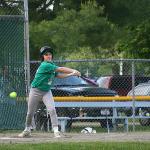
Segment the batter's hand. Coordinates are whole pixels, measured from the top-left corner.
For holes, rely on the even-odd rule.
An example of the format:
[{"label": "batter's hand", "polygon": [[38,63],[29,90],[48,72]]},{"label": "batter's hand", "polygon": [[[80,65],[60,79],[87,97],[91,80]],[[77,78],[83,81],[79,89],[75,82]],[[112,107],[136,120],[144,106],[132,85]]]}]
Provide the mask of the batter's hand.
[{"label": "batter's hand", "polygon": [[81,73],[79,71],[75,70],[73,71],[73,75],[77,76],[81,76]]}]

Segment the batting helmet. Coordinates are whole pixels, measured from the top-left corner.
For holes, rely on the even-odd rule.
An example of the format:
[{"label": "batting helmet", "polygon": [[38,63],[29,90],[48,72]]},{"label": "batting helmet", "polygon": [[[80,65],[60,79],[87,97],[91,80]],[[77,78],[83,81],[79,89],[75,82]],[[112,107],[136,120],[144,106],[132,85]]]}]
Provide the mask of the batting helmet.
[{"label": "batting helmet", "polygon": [[48,46],[45,46],[40,49],[40,54],[41,56],[47,52],[50,52],[53,56],[53,50],[54,52],[53,48],[52,48]]}]

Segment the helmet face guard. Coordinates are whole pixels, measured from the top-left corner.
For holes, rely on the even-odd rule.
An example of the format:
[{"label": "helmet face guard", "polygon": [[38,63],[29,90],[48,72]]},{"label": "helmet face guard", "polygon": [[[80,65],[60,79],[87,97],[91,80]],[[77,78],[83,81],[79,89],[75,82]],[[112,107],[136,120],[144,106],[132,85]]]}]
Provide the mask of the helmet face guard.
[{"label": "helmet face guard", "polygon": [[45,53],[50,52],[52,55],[53,57],[53,49],[52,48],[48,46],[45,46],[40,49],[40,54],[42,57]]}]

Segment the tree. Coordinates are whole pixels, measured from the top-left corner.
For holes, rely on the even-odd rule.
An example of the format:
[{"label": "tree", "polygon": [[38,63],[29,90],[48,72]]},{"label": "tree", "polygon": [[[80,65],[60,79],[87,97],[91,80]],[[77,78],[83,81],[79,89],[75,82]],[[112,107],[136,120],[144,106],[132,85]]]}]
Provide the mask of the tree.
[{"label": "tree", "polygon": [[0,3],[0,15],[23,15],[23,1],[16,0],[12,1],[13,0],[6,0],[8,1],[4,0],[1,0]]},{"label": "tree", "polygon": [[[30,0],[28,1],[29,9],[29,20],[32,21],[36,22],[40,22],[44,20],[53,20],[56,16],[55,11],[53,9],[54,5],[53,7],[54,0]],[[55,0],[57,1],[59,0]]]},{"label": "tree", "polygon": [[106,0],[108,1],[104,1],[105,10],[105,14],[111,22],[120,26],[133,25],[139,24],[140,22],[146,20],[144,19],[150,18],[150,1],[148,0],[115,0]]},{"label": "tree", "polygon": [[[45,20],[52,20],[54,19],[64,11],[67,10],[71,10],[80,11],[81,7],[81,4],[84,4],[90,0],[87,0],[57,0],[29,0],[29,17],[31,21],[39,22]],[[96,1],[99,2],[99,0]]]},{"label": "tree", "polygon": [[[101,54],[94,55],[96,54],[94,53],[93,53],[90,47],[81,47],[83,48],[79,48],[79,49],[75,54],[74,52],[70,54],[66,57],[66,60],[78,60],[75,62],[69,62],[67,63],[67,67],[75,68],[81,71],[81,75],[82,74],[86,76],[96,77],[96,76],[98,77],[103,74],[112,74],[114,64],[110,63],[106,63],[100,62],[92,61],[92,59],[100,58],[102,56],[100,56]],[[80,62],[80,60],[87,60],[84,62]]]},{"label": "tree", "polygon": [[48,44],[53,45],[59,54],[59,56],[61,55],[63,59],[64,58],[70,53],[78,51],[81,47],[89,47],[96,57],[98,52],[99,54],[101,50],[105,51],[104,50],[109,48],[114,45],[114,44],[117,40],[117,30],[113,24],[106,19],[103,15],[103,7],[98,6],[96,2],[94,1],[90,1],[85,4],[82,4],[81,8],[82,9],[78,12],[72,9],[73,10],[66,10],[61,13],[63,14],[59,14],[53,21],[43,21],[39,24],[33,23],[30,24],[30,30],[31,46],[35,46],[31,49],[38,49],[41,45],[46,44]]},{"label": "tree", "polygon": [[150,20],[147,20],[143,22],[135,27],[130,27],[126,29],[128,32],[128,33],[127,37],[125,37],[116,44],[116,48],[115,49],[121,53],[123,53],[124,57],[137,58],[145,58],[149,59],[150,47]]}]

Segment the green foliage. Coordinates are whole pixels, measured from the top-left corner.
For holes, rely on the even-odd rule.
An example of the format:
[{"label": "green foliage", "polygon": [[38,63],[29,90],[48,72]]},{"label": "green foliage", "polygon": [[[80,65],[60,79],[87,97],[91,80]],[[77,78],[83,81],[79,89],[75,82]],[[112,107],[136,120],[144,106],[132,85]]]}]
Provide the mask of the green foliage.
[{"label": "green foliage", "polygon": [[17,1],[7,0],[8,1],[4,0],[1,0],[0,3],[0,15],[23,15],[23,9],[24,11],[23,5],[23,1],[19,1],[15,0]]},{"label": "green foliage", "polygon": [[[120,57],[129,58],[148,58],[150,50],[149,42],[150,22],[148,19],[150,18],[150,1],[148,0],[91,0],[41,0],[29,0],[29,10],[30,32],[30,53],[31,59],[39,59],[39,48],[44,45],[50,45],[56,49],[55,59],[65,59],[73,52],[75,59],[78,59],[78,55],[75,54],[82,49],[89,52],[93,54],[90,58],[116,58]],[[0,7],[0,15],[23,15],[23,1],[1,0]],[[87,58],[83,55],[85,60]],[[86,52],[83,53],[87,54]]]},{"label": "green foliage", "polygon": [[70,10],[64,10],[61,15],[60,13],[53,21],[43,21],[38,24],[34,23],[30,23],[30,37],[32,53],[32,59],[33,57],[37,51],[36,50],[40,48],[41,45],[51,45],[55,48],[57,53],[56,56],[59,54],[59,57],[63,58],[67,57],[70,53],[78,51],[83,47],[89,47],[96,57],[98,51],[99,53],[103,48],[103,50],[109,48],[113,46],[117,39],[117,37],[115,40],[114,36],[117,32],[117,31],[114,25],[109,22],[108,21],[104,16],[103,18],[103,7],[99,7],[95,1],[90,1],[85,4],[81,4],[81,10],[79,11],[78,12],[72,9]]},{"label": "green foliage", "polygon": [[[86,59],[88,60],[92,58],[95,58],[94,52],[93,54],[91,49],[90,48],[90,47],[81,47],[83,48],[79,48],[78,52],[77,50],[76,53],[72,53],[65,58],[68,60],[79,60]],[[76,63],[72,62],[67,64],[69,66],[67,67],[74,68],[75,68],[81,71],[81,73],[85,75],[87,73],[89,73],[89,75],[92,75],[92,71],[93,73],[95,68],[96,70],[95,65],[96,64],[92,62],[88,62],[84,63],[86,62],[82,62]]]},{"label": "green foliage", "polygon": [[[40,22],[44,20],[50,20],[54,19],[56,15],[52,8],[53,8],[53,0],[28,0],[29,10],[29,19],[32,21],[36,22]],[[59,0],[55,0],[57,1]]]},{"label": "green foliage", "polygon": [[[98,51],[94,53],[93,53],[91,48],[89,47],[81,47],[83,48],[79,48],[79,50],[74,53],[75,52],[71,53],[65,58],[68,60],[88,60],[85,62],[73,62],[67,63],[67,67],[74,68],[78,69],[83,74],[87,76],[91,76],[92,78],[92,76],[97,77],[95,76],[99,77],[101,75],[108,74],[112,74],[112,69],[114,64],[108,63],[96,62],[92,62],[92,59],[102,58],[102,54]],[[104,50],[100,48],[98,48],[102,51],[106,51]],[[105,55],[104,53],[103,56]]]},{"label": "green foliage", "polygon": [[[77,59],[78,57],[75,53],[86,47],[88,47],[87,51],[93,53],[90,58],[116,58],[120,57],[129,58],[148,58],[150,49],[149,42],[149,21],[145,21],[150,17],[150,1],[148,0],[91,0],[41,0],[29,0],[29,10],[30,32],[30,53],[31,59],[39,59],[39,48],[44,45],[50,45],[56,49],[55,59],[65,59],[70,54],[74,51],[74,58]],[[0,7],[0,15],[23,15],[23,1],[17,0],[14,1],[10,0],[1,0]]]},{"label": "green foliage", "polygon": [[109,19],[110,20],[116,24],[120,25],[118,26],[134,25],[138,24],[142,21],[143,21],[148,18],[150,18],[150,1],[148,0],[112,0],[114,1],[109,0],[105,5],[106,7],[105,12]]},{"label": "green foliage", "polygon": [[126,29],[128,34],[127,35],[126,37],[119,41],[118,42],[116,45],[116,50],[120,51],[118,52],[123,52],[125,57],[136,58],[145,58],[149,59],[150,47],[150,21],[148,20],[145,21],[135,27],[130,27]]},{"label": "green foliage", "polygon": [[83,34],[84,39],[82,43],[81,43],[82,45],[91,47],[92,49],[96,49],[100,46],[101,47],[106,48],[110,47],[113,42],[112,38],[113,39],[114,38],[113,35],[115,31],[115,26],[108,21],[103,15],[104,7],[98,7],[97,3],[94,1],[90,1],[83,5],[82,3],[81,8],[81,9],[79,13],[80,17],[81,26],[80,29],[82,36]]}]

